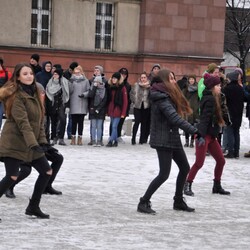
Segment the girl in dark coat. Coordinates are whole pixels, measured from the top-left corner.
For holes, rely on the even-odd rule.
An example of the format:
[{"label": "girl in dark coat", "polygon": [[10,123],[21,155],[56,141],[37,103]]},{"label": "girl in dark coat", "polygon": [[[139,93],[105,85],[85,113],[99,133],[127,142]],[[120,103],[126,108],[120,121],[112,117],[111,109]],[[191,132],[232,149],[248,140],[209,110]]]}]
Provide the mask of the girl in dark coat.
[{"label": "girl in dark coat", "polygon": [[156,149],[158,156],[160,170],[158,176],[152,181],[143,197],[141,197],[138,206],[137,211],[142,213],[155,214],[155,212],[151,207],[150,198],[161,185],[168,179],[170,172],[172,159],[175,161],[179,169],[179,173],[176,182],[176,189],[173,208],[176,210],[180,210],[190,212],[194,212],[193,208],[188,207],[183,198],[183,189],[186,177],[190,169],[189,164],[180,139],[179,128],[190,134],[195,134],[198,130],[190,124],[185,119],[181,118],[185,115],[190,114],[192,111],[187,101],[178,86],[172,72],[165,69],[159,71],[158,76],[152,79],[152,85],[150,93],[151,105],[151,120],[150,143],[151,147]]},{"label": "girl in dark coat", "polygon": [[214,171],[214,183],[212,191],[213,193],[217,193],[229,196],[230,192],[224,190],[221,186],[221,178],[225,162],[221,147],[217,139],[217,138],[222,126],[225,124],[221,108],[221,102],[220,98],[221,88],[220,84],[221,82],[219,77],[216,77],[209,74],[204,74],[204,80],[205,88],[203,94],[200,105],[200,121],[197,127],[199,129],[201,136],[196,142],[196,160],[189,173],[185,184],[184,193],[187,195],[193,196],[194,194],[191,188],[192,183],[197,173],[202,167],[204,163],[207,150],[215,160],[216,164]]},{"label": "girl in dark coat", "polygon": [[52,171],[50,166],[44,154],[48,147],[47,141],[44,131],[44,123],[43,118],[44,116],[43,105],[40,98],[40,94],[35,82],[34,72],[29,64],[17,64],[12,77],[6,85],[0,89],[0,100],[4,102],[7,119],[3,128],[0,140],[0,157],[4,162],[6,171],[6,175],[0,182],[0,197],[4,194],[7,189],[16,181],[21,163],[25,162],[29,162],[39,173],[30,202],[25,213],[28,215],[34,215],[40,218],[48,219],[49,215],[42,212],[39,207],[41,196],[50,178]]}]

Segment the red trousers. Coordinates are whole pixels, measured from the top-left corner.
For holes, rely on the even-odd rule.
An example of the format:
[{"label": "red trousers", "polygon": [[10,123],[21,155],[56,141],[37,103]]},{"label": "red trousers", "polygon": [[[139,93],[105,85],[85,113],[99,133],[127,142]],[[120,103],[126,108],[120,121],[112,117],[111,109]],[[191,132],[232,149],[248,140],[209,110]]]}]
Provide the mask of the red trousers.
[{"label": "red trousers", "polygon": [[189,173],[187,179],[188,182],[192,182],[194,179],[197,173],[202,167],[204,163],[207,150],[211,155],[214,159],[215,159],[216,163],[214,171],[214,179],[218,181],[220,181],[225,163],[225,159],[220,145],[217,139],[206,134],[205,139],[205,145],[199,146],[198,145],[196,140],[196,146],[195,144],[196,150],[196,160],[192,167],[191,168]]}]

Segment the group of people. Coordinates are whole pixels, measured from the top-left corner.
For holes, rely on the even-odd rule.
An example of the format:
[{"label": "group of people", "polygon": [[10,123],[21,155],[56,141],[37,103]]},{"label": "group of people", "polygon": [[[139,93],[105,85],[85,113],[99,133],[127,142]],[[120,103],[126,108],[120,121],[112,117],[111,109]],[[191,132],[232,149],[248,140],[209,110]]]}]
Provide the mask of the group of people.
[{"label": "group of people", "polygon": [[[183,192],[187,195],[193,196],[192,183],[198,171],[203,165],[208,151],[216,162],[212,192],[224,195],[230,195],[229,191],[224,190],[221,185],[221,179],[225,162],[221,144],[218,139],[221,132],[227,130],[227,158],[239,157],[239,131],[240,123],[233,115],[236,110],[242,115],[241,111],[234,107],[231,94],[237,92],[238,102],[245,98],[241,77],[241,72],[236,70],[227,76],[228,83],[221,92],[222,79],[215,72],[219,71],[219,67],[213,65],[209,66],[202,79],[197,85],[195,75],[188,76],[188,84],[181,89],[176,80],[174,72],[167,69],[161,69],[159,64],[154,64],[149,75],[145,72],[141,73],[137,82],[131,86],[128,81],[128,69],[122,68],[113,74],[108,81],[105,77],[103,67],[99,65],[95,66],[93,77],[88,80],[85,75],[82,67],[76,62],[72,62],[67,70],[63,71],[61,65],[47,61],[40,67],[38,54],[33,54],[30,59],[30,63],[23,63],[17,64],[12,75],[6,72],[0,79],[0,100],[4,106],[6,121],[1,132],[0,143],[0,159],[5,163],[6,175],[0,182],[0,197],[4,194],[11,199],[15,197],[14,186],[28,176],[33,166],[39,173],[31,198],[25,212],[28,215],[33,215],[40,218],[48,219],[49,215],[41,211],[39,204],[43,193],[59,195],[63,193],[53,188],[52,184],[63,162],[63,157],[53,145],[58,143],[65,146],[64,137],[67,124],[67,115],[69,115],[67,133],[71,140],[71,145],[82,145],[82,136],[85,116],[89,113],[90,125],[90,141],[88,145],[103,146],[103,127],[106,114],[110,117],[109,137],[106,147],[117,147],[120,139],[123,124],[132,103],[135,120],[132,132],[131,144],[136,145],[136,135],[140,124],[140,144],[149,142],[150,146],[156,150],[159,161],[159,173],[150,184],[145,193],[140,199],[137,209],[141,213],[155,214],[150,201],[151,197],[162,184],[168,179],[173,158],[179,169],[179,173],[177,177],[173,208],[182,211],[193,212],[195,209],[188,206],[183,197]],[[196,157],[195,164],[190,168],[180,137],[179,128],[185,132],[186,139],[185,146],[193,147],[195,142]],[[6,71],[3,65],[3,61],[0,57],[1,68]]]}]

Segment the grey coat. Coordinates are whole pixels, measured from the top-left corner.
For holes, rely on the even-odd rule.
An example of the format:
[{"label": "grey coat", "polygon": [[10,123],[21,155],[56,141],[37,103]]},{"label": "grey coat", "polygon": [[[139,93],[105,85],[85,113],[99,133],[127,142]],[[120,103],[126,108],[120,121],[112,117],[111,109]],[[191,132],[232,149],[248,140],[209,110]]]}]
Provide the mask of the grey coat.
[{"label": "grey coat", "polygon": [[[89,80],[84,77],[83,79],[73,80],[75,79],[70,79],[69,85],[70,97],[70,114],[87,114],[88,112],[88,92],[90,88]],[[79,95],[83,95],[83,97],[79,97]]]},{"label": "grey coat", "polygon": [[139,83],[136,83],[136,84],[132,86],[130,93],[130,98],[134,108],[139,109],[141,109],[143,102],[143,106],[145,110],[146,109],[150,107],[149,94],[150,88],[145,88],[140,86]]},{"label": "grey coat", "polygon": [[176,111],[175,105],[173,103],[170,97],[167,93],[158,91],[150,91],[151,107],[151,124],[150,139],[150,143],[151,147],[156,148],[162,148],[177,149],[182,148],[182,145],[179,132],[179,128],[190,134],[196,134],[197,129],[194,127],[184,119],[180,117]]}]

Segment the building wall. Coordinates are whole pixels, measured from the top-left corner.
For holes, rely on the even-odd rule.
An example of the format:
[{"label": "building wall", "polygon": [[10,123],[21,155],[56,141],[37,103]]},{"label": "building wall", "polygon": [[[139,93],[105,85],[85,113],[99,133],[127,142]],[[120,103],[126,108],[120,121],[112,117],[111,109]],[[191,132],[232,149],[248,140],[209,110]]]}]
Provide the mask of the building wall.
[{"label": "building wall", "polygon": [[139,46],[139,51],[142,53],[154,53],[176,55],[222,57],[223,53],[225,19],[225,0],[156,0],[158,1],[142,0]]}]

